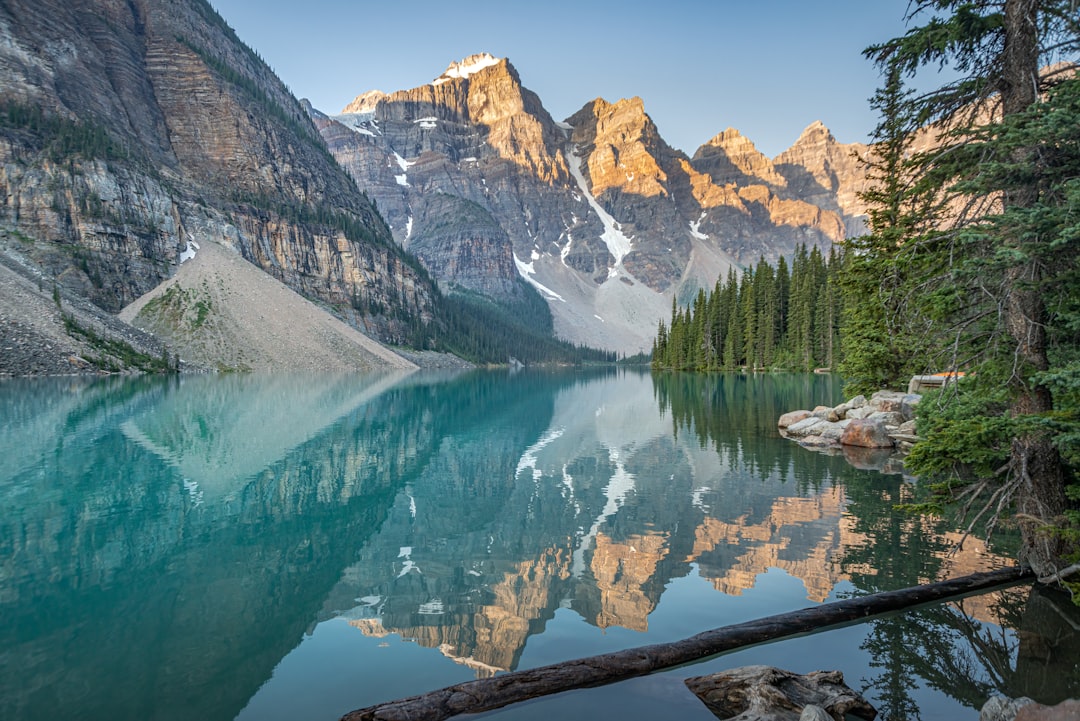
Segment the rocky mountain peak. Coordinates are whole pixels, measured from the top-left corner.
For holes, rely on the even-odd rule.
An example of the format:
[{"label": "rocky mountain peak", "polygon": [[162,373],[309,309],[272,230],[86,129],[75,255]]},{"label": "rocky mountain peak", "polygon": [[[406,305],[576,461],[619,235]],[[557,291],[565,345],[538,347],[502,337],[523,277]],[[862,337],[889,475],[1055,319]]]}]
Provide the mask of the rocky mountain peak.
[{"label": "rocky mountain peak", "polygon": [[598,97],[566,121],[573,127],[572,139],[585,161],[591,190],[598,197],[611,188],[641,197],[667,196],[667,176],[657,160],[669,150],[660,137],[655,125],[645,112],[642,98],[635,97],[610,103]]},{"label": "rocky mountain peak", "polygon": [[737,129],[728,127],[709,140],[706,144],[708,146],[725,147],[735,144],[750,143],[752,146],[752,142]]},{"label": "rocky mountain peak", "polygon": [[772,161],[759,151],[751,140],[743,135],[736,129],[728,128],[715,136],[697,150],[693,157],[693,163],[695,168],[710,175],[717,185],[735,184],[740,186],[757,183],[763,183],[778,187],[786,186],[786,179],[776,171]]},{"label": "rocky mountain peak", "polygon": [[794,148],[818,146],[837,143],[836,139],[828,128],[821,120],[816,120],[803,130],[799,137],[791,148],[786,152],[790,153]]},{"label": "rocky mountain peak", "polygon": [[370,113],[374,112],[378,103],[388,97],[387,94],[379,90],[370,90],[359,95],[342,110],[342,114],[355,114]]},{"label": "rocky mountain peak", "polygon": [[[736,129],[728,128],[699,149],[693,160],[666,143],[639,96],[610,101],[597,97],[561,123],[556,123],[507,60],[480,53],[451,64],[434,82],[409,90],[359,96],[343,116],[316,119],[331,150],[383,212],[397,240],[414,252],[444,287],[483,294],[501,303],[521,296],[521,282],[530,283],[548,302],[556,332],[565,339],[632,353],[647,349],[656,320],[669,314],[672,297],[682,299],[726,275],[729,268],[789,254],[798,242],[826,246],[844,237],[844,220],[836,210],[836,199],[816,180],[828,131],[819,122],[807,129],[803,153],[808,167],[779,168]],[[800,199],[785,171],[832,204],[827,209]]]},{"label": "rocky mountain peak", "polygon": [[464,79],[486,68],[494,66],[506,61],[506,59],[499,59],[485,52],[471,55],[459,61],[452,62],[442,74],[433,81],[433,85],[439,85],[454,79]]},{"label": "rocky mountain peak", "polygon": [[778,172],[788,180],[789,196],[803,199],[821,208],[840,212],[845,218],[848,236],[864,233],[864,207],[858,196],[869,184],[863,159],[868,148],[860,143],[839,143],[822,121],[813,121],[801,134],[793,145],[772,160]]}]

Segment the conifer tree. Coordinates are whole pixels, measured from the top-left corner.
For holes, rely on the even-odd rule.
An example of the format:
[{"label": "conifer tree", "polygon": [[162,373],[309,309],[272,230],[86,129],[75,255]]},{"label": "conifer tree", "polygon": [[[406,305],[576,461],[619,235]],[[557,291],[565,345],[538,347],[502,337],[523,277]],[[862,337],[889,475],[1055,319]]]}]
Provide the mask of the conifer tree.
[{"label": "conifer tree", "polygon": [[885,65],[884,83],[870,102],[882,118],[874,133],[871,153],[868,159],[870,188],[859,196],[868,206],[870,233],[847,241],[838,280],[844,302],[841,324],[845,345],[840,369],[846,380],[845,389],[849,395],[872,392],[889,387],[899,387],[904,377],[923,370],[926,362],[919,343],[911,342],[917,333],[907,331],[918,325],[916,305],[907,303],[908,286],[903,280],[914,272],[911,263],[901,265],[893,262],[906,236],[914,235],[917,228],[932,226],[937,217],[931,210],[933,203],[915,187],[907,162],[916,126],[915,120],[907,110],[913,94],[905,86],[900,64],[892,60]]},{"label": "conifer tree", "polygon": [[908,128],[939,120],[947,127],[939,147],[907,163],[921,206],[931,210],[930,225],[902,226],[895,249],[877,247],[897,275],[911,315],[926,322],[900,339],[925,344],[945,370],[965,369],[972,377],[921,411],[920,442],[909,460],[917,470],[966,482],[970,496],[985,495],[987,513],[1013,500],[1023,532],[1022,558],[1042,574],[1051,575],[1065,563],[1063,535],[1046,529],[1062,526],[1068,507],[1064,486],[1076,470],[1062,450],[1068,448],[1076,413],[1075,332],[1056,297],[1076,297],[1075,279],[1063,270],[1077,266],[1076,157],[1078,117],[1061,90],[1045,94],[1047,79],[1077,83],[1074,67],[1041,75],[1040,63],[1080,53],[1080,22],[1074,0],[914,0],[909,18],[932,15],[924,24],[866,52],[883,68],[913,75],[924,66],[951,65],[961,77],[903,104]]},{"label": "conifer tree", "polygon": [[743,346],[744,330],[740,310],[741,306],[739,294],[740,287],[738,277],[733,267],[729,269],[728,277],[725,288],[725,306],[727,317],[727,329],[725,337],[722,366],[726,370],[735,370],[741,365],[741,350]]},{"label": "conifer tree", "polygon": [[[708,371],[722,370],[776,368],[806,370],[823,363],[830,366],[839,349],[838,321],[840,304],[836,281],[839,256],[831,251],[827,262],[817,247],[808,252],[804,246],[798,246],[795,255],[796,273],[788,277],[786,259],[780,259],[775,270],[762,257],[754,268],[748,268],[740,276],[732,267],[724,283],[717,279],[711,292],[700,289],[689,307],[682,309],[673,301],[670,324],[660,322],[653,345],[653,368]],[[792,353],[784,334],[796,324],[789,316],[792,309],[799,309],[799,354]]]}]

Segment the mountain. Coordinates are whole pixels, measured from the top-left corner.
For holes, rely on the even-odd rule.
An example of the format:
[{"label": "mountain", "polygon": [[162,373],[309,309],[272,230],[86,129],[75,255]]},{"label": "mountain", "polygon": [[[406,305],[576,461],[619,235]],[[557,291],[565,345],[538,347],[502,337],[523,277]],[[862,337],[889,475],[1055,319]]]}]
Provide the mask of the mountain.
[{"label": "mountain", "polygon": [[0,6],[0,228],[8,234],[0,252],[35,276],[40,290],[57,286],[63,295],[90,299],[98,307],[113,314],[174,274],[189,241],[223,246],[301,294],[326,306],[351,324],[383,340],[404,341],[415,325],[432,320],[437,289],[417,261],[400,250],[378,212],[331,156],[304,109],[254,51],[245,46],[205,0],[11,0]]},{"label": "mountain", "polygon": [[817,122],[787,152],[770,161],[736,130],[720,133],[690,157],[666,143],[638,97],[611,103],[598,97],[561,123],[553,119],[507,59],[479,53],[454,63],[426,86],[393,92],[365,91],[335,116],[308,108],[329,149],[386,217],[396,241],[417,255],[444,290],[480,293],[498,302],[511,302],[522,293],[522,278],[547,299],[559,337],[629,354],[649,349],[658,320],[669,315],[672,298],[685,302],[701,287],[710,287],[731,268],[752,265],[761,255],[774,262],[801,243],[826,248],[859,229],[861,213],[855,194],[865,180],[854,153],[862,147],[841,145]]},{"label": "mountain", "polygon": [[[37,366],[5,354],[0,374],[83,368],[89,352],[115,341],[148,358],[195,352],[186,328],[168,326],[189,317],[192,308],[140,322],[153,336],[107,319],[174,276],[193,245],[227,251],[205,253],[202,264],[241,258],[350,325],[382,341],[461,351],[455,333],[504,358],[496,335],[516,337],[531,348],[552,332],[574,343],[629,353],[649,349],[658,319],[733,268],[791,253],[796,243],[828,246],[850,232],[858,215],[843,149],[828,133],[807,134],[781,158],[766,160],[734,132],[719,135],[692,158],[666,144],[640,100],[592,101],[564,122],[555,121],[508,61],[481,53],[452,64],[431,83],[408,91],[364,93],[333,117],[295,99],[254,51],[244,45],[205,0],[10,0],[0,9],[0,257],[24,279],[1,286],[33,294],[35,307],[49,309],[51,326],[34,326],[20,310],[3,329],[5,347],[49,349],[47,362]],[[101,337],[78,345],[48,343],[66,313]],[[259,325],[258,296],[232,298],[232,320]],[[260,352],[253,346],[213,357],[197,352],[192,363],[245,367],[238,358]],[[89,358],[92,368],[124,367],[125,349]],[[219,340],[200,344],[203,351],[232,345]],[[258,335],[233,333],[235,343]],[[11,296],[4,307],[26,307]]]}]

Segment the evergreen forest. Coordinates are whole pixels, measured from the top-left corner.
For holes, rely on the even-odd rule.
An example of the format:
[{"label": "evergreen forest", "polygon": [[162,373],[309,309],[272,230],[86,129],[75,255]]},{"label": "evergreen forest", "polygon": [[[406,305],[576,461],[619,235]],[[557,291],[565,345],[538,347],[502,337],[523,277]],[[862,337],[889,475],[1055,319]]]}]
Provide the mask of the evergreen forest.
[{"label": "evergreen forest", "polygon": [[819,248],[796,247],[789,272],[787,261],[782,256],[774,267],[761,258],[756,266],[738,274],[732,268],[723,283],[718,279],[712,291],[699,290],[692,304],[683,310],[673,303],[670,323],[660,322],[652,353],[652,368],[659,370],[729,371],[744,368],[754,370],[812,370],[816,368],[834,368],[840,359],[840,326],[842,303],[838,276],[843,256],[833,248],[826,257]]}]

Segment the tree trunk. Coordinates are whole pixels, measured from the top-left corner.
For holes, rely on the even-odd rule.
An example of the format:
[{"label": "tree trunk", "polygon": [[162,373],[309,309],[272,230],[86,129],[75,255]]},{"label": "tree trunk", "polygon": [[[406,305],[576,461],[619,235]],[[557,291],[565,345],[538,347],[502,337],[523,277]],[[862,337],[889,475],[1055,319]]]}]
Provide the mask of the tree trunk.
[{"label": "tree trunk", "polygon": [[[1042,577],[1059,569],[1064,546],[1060,539],[1045,533],[1044,528],[1054,525],[1066,507],[1063,470],[1058,451],[1046,434],[1028,429],[1012,440],[1010,468],[1012,478],[1021,480],[1016,497],[1024,542],[1019,556]],[[1016,348],[1014,371],[1010,380],[1011,398],[1010,410],[1014,418],[1050,412],[1053,407],[1053,398],[1047,388],[1031,383],[1030,374],[1048,369],[1046,342],[1046,314],[1040,287],[1042,270],[1037,260],[1020,261],[1006,272],[1005,327]],[[1006,0],[1004,14],[1005,41],[1003,50],[1001,88],[1002,113],[1006,116],[1024,111],[1038,99],[1038,16],[1041,0]],[[1005,210],[1032,207],[1038,200],[1038,189],[1033,186],[1007,192],[1003,199]],[[1017,150],[1019,163],[1034,162],[1035,148]],[[1009,238],[1005,242],[1017,251],[1022,251],[1020,238]]]}]

